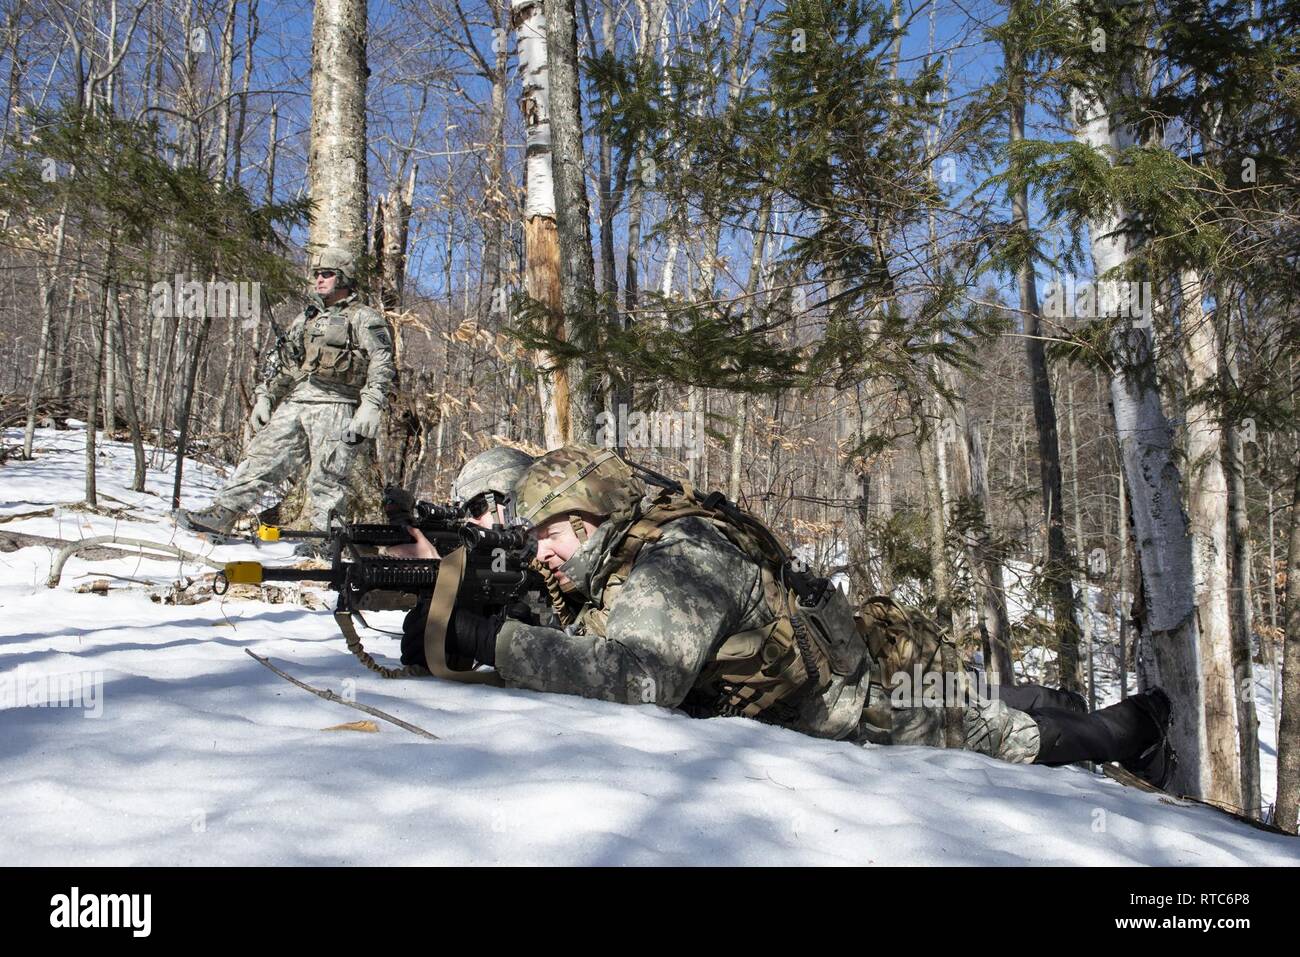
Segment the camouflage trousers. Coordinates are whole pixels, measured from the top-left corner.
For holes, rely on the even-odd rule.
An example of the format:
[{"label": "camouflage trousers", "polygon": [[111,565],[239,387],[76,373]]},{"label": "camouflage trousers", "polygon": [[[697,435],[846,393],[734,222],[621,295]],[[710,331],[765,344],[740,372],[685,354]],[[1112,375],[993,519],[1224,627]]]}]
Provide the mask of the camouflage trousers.
[{"label": "camouflage trousers", "polygon": [[933,621],[884,597],[874,597],[862,605],[858,620],[872,655],[871,688],[854,739],[860,742],[964,748],[1014,763],[1033,763],[1040,746],[1039,727],[1029,713],[1013,708],[999,698],[997,686],[986,686],[967,672],[956,647]]},{"label": "camouflage trousers", "polygon": [[215,504],[240,512],[252,511],[268,490],[295,479],[305,470],[310,519],[313,529],[328,529],[331,513],[345,518],[349,477],[358,458],[373,442],[368,440],[352,446],[341,438],[357,407],[347,402],[304,402],[285,400],[276,407],[269,422],[251,440],[244,458],[227,484],[215,498]]},{"label": "camouflage trousers", "polygon": [[[985,698],[977,689],[962,689],[950,708],[939,704],[917,704],[898,700],[897,691],[872,681],[868,705],[864,710],[854,740],[861,743],[963,748],[1013,763],[1032,763],[1038,754],[1040,742],[1039,727],[1031,715],[1010,706],[993,694]],[[964,675],[957,683],[964,684]]]}]

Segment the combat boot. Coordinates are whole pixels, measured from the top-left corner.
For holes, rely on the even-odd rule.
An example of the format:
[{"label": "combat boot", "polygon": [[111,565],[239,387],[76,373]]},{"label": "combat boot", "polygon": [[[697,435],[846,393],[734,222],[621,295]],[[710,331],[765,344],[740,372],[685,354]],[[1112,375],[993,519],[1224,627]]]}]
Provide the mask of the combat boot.
[{"label": "combat boot", "polygon": [[1158,788],[1164,788],[1177,766],[1177,755],[1168,739],[1168,731],[1172,710],[1172,704],[1167,694],[1159,687],[1127,699],[1142,712],[1155,727],[1157,732],[1155,741],[1137,755],[1120,762],[1121,767]]},{"label": "combat boot", "polygon": [[1164,691],[1154,690],[1131,697],[1119,703],[1089,714],[1079,714],[1066,708],[1048,707],[1034,711],[1031,716],[1040,730],[1040,742],[1036,763],[1052,766],[1088,761],[1100,763],[1117,762],[1125,769],[1160,788],[1173,770],[1165,751],[1169,709]]},{"label": "combat boot", "polygon": [[178,509],[174,514],[177,526],[188,531],[206,534],[227,535],[232,531],[239,517],[239,513],[214,503],[206,509],[196,510]]},{"label": "combat boot", "polygon": [[1057,708],[1083,715],[1089,713],[1086,699],[1077,692],[1059,690],[1032,683],[1019,685],[997,685],[997,695],[1009,706],[1032,715],[1041,710],[1049,708]]}]

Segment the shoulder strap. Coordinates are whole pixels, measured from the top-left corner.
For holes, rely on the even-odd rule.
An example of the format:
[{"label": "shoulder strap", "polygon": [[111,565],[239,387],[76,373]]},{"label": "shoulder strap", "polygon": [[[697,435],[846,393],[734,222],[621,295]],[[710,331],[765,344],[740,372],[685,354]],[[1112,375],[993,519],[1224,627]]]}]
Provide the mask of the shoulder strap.
[{"label": "shoulder strap", "polygon": [[446,658],[446,638],[451,616],[466,568],[468,551],[463,544],[442,559],[427,615],[424,636],[424,648],[427,667],[433,676],[465,683],[476,683],[502,686],[502,680],[498,672],[456,671],[448,666]]},{"label": "shoulder strap", "polygon": [[656,497],[653,505],[632,525],[614,552],[613,574],[617,574],[625,566],[630,567],[644,545],[660,540],[668,523],[685,517],[696,516],[712,519],[716,518],[713,512],[703,508],[684,496],[668,493]]}]

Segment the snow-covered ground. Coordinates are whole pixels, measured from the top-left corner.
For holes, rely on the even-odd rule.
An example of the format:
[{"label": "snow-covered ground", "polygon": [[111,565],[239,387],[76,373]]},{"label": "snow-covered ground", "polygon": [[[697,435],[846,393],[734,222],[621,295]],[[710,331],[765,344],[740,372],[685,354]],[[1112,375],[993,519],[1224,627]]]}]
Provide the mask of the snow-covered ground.
[{"label": "snow-covered ground", "polygon": [[[975,754],[915,748],[853,747],[739,719],[696,721],[651,706],[629,707],[560,696],[423,681],[388,681],[368,673],[349,655],[328,614],[295,604],[226,598],[185,606],[153,602],[143,581],[164,584],[204,570],[175,560],[70,561],[58,589],[45,588],[52,551],[30,546],[0,558],[0,864],[1000,864],[1300,864],[1300,841],[1259,831],[1204,807],[1182,806],[1077,770],[1007,765]],[[68,508],[82,496],[82,432],[40,431],[37,460],[0,466],[0,529],[67,538],[110,533],[168,541],[224,561],[235,557],[286,558],[288,545],[207,547],[166,519],[170,473],[150,472],[150,494],[129,493],[130,447],[104,442],[100,485],[120,517],[100,517]],[[304,680],[378,707],[440,736],[433,742],[381,721],[378,734],[324,729],[367,717],[294,688],[242,653],[247,647]],[[191,465],[186,505],[203,504],[221,479],[212,469]],[[114,575],[107,596],[73,591],[77,584]],[[368,648],[394,659],[397,640],[371,634]],[[372,623],[394,630],[401,616],[395,612],[368,616]],[[15,518],[59,504],[53,515]],[[49,699],[76,707],[36,706]]]}]

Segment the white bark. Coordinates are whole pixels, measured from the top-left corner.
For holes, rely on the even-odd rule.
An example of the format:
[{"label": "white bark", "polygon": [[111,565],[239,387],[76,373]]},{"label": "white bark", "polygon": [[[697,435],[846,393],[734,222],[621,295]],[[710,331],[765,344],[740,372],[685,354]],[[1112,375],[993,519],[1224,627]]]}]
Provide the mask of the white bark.
[{"label": "white bark", "polygon": [[42,306],[42,321],[36,366],[28,398],[27,415],[24,431],[22,458],[30,460],[32,457],[37,404],[40,396],[40,390],[49,362],[49,356],[53,335],[53,321],[55,281],[62,264],[66,219],[66,206],[61,211],[55,231],[55,241],[52,267],[47,274],[39,264],[37,268],[38,284]]},{"label": "white bark", "polygon": [[549,78],[545,19],[542,0],[512,0],[512,11],[517,27],[519,70],[521,85],[521,104],[526,127],[526,191],[524,215],[526,220],[538,216],[555,219],[555,206],[551,148]]},{"label": "white bark", "polygon": [[316,0],[313,25],[312,58],[312,112],[308,178],[311,197],[316,204],[309,233],[309,247],[341,246],[359,258],[364,251],[367,198],[366,149],[366,56],[367,0]]},{"label": "white bark", "polygon": [[[542,0],[512,0],[512,20],[517,31],[522,110],[526,132],[525,193],[524,221],[527,288],[528,295],[547,309],[554,329],[562,330],[560,268],[551,140],[549,71],[546,21]],[[568,442],[569,420],[568,373],[557,368],[553,356],[542,350],[533,355],[538,399],[543,421],[543,440],[547,449],[554,449]]]},{"label": "white bark", "polygon": [[[1140,680],[1144,686],[1162,686],[1174,704],[1169,737],[1179,756],[1178,770],[1169,784],[1170,790],[1198,797],[1205,793],[1204,756],[1207,748],[1194,595],[1191,539],[1182,505],[1181,478],[1174,456],[1172,430],[1163,408],[1154,375],[1153,335],[1149,323],[1120,325],[1112,343],[1114,354],[1111,381],[1112,406],[1128,490],[1142,585],[1143,605],[1137,661]],[[1078,142],[1112,154],[1135,143],[1132,129],[1112,121],[1105,105],[1076,90],[1073,95]],[[1124,265],[1128,257],[1127,239],[1120,231],[1125,211],[1117,210],[1088,221],[1095,274],[1101,278]]]},{"label": "white bark", "polygon": [[[1229,602],[1228,493],[1221,452],[1223,436],[1215,411],[1206,401],[1193,401],[1186,408],[1187,458],[1189,465],[1187,486],[1188,508],[1193,544],[1193,568],[1207,739],[1207,798],[1240,807],[1241,787]],[[1185,270],[1181,280],[1183,350],[1190,390],[1218,387],[1220,375],[1219,345],[1214,326],[1204,312],[1202,279],[1195,270]]]}]

